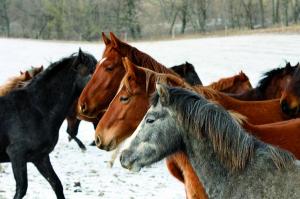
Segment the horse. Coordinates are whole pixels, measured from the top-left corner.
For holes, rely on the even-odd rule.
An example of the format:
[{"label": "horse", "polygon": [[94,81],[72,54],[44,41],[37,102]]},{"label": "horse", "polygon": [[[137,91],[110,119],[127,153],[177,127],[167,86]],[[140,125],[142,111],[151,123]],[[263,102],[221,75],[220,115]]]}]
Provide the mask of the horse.
[{"label": "horse", "polygon": [[300,79],[300,65],[298,64],[292,77],[290,81],[287,85],[282,94],[280,101],[281,107],[283,112],[291,117],[298,117],[300,114],[300,83],[299,85]]},{"label": "horse", "polygon": [[[165,81],[174,86],[178,86],[191,89],[192,91],[194,89],[208,98],[218,101],[227,108],[245,113],[249,116],[250,121],[265,121],[258,116],[263,115],[263,117],[270,112],[275,113],[274,107],[280,111],[279,102],[268,105],[263,102],[259,102],[256,104],[252,102],[240,102],[214,90],[198,86],[191,86],[183,80],[171,74],[160,74],[145,68],[138,67],[131,62],[128,58],[123,58],[123,64],[125,67],[126,73],[123,79],[118,92],[110,104],[97,126],[95,136],[95,140],[98,148],[110,151],[116,148],[118,145],[132,134],[144,116],[149,106],[149,99],[151,95],[155,90],[155,81]],[[173,160],[177,158],[167,159],[167,165],[171,173],[178,179],[185,182],[187,193],[195,193],[195,187],[199,187],[197,181],[193,182],[189,182],[190,179],[184,176],[188,173],[191,177],[193,172],[186,164],[179,166],[176,161]],[[182,167],[189,169],[183,173]],[[262,109],[262,107],[271,107],[271,111],[267,108]],[[228,101],[221,102],[224,98]],[[180,162],[185,162],[181,160],[177,160]],[[196,195],[200,195],[203,193],[199,193]],[[252,112],[257,113],[256,115]]]},{"label": "horse", "polygon": [[217,81],[212,83],[205,87],[211,88],[218,91],[226,93],[238,94],[246,92],[252,89],[252,86],[246,74],[242,71],[240,71],[240,73],[231,77],[225,78],[223,78]]},{"label": "horse", "polygon": [[[69,135],[71,135],[68,140],[74,139],[82,150],[86,150],[86,148],[82,142],[76,137],[78,133],[78,129],[80,124],[80,121],[83,120],[88,121],[93,123],[94,128],[95,130],[98,123],[101,118],[101,115],[105,112],[99,113],[101,114],[96,117],[98,118],[89,118],[85,117],[82,115],[78,115],[76,111],[76,110],[76,109],[78,102],[74,104],[74,109],[71,109],[69,113],[67,118],[68,126],[67,131]],[[183,78],[192,85],[202,85],[202,83],[194,68],[194,67],[191,63],[187,62],[185,62],[185,63],[171,67],[170,69],[177,73],[179,76]],[[89,145],[95,146],[95,142],[93,142]]]},{"label": "horse", "polygon": [[79,98],[77,112],[87,118],[98,118],[99,114],[103,113],[115,95],[122,79],[124,77],[125,71],[122,61],[122,57],[127,57],[134,63],[148,68],[155,71],[160,72],[171,73],[169,74],[178,75],[172,70],[167,68],[155,60],[150,56],[134,47],[120,40],[111,32],[110,33],[111,40],[102,32],[102,37],[105,47],[101,60],[97,64],[96,69],[91,79],[86,86],[81,94]]},{"label": "horse", "polygon": [[26,87],[13,91],[6,95],[0,98],[0,157],[0,162],[11,162],[14,175],[16,182],[16,192],[13,199],[20,199],[26,194],[28,181],[27,178],[27,162],[32,162],[53,188],[57,198],[61,199],[65,198],[63,192],[63,187],[51,164],[49,157],[49,153],[53,150],[58,140],[59,129],[72,105],[82,91],[84,86],[89,79],[97,62],[93,56],[79,50],[79,52],[52,64],[41,74],[32,80]]},{"label": "horse", "polygon": [[129,148],[123,151],[120,158],[121,164],[124,168],[134,171],[138,171],[143,167],[154,163],[180,150],[185,151],[197,174],[203,183],[204,187],[209,198],[300,198],[300,165],[292,154],[276,147],[266,144],[247,133],[224,108],[208,100],[196,93],[186,89],[169,87],[162,85],[156,85],[157,93],[152,97],[151,106],[141,124],[139,132],[131,143]]},{"label": "horse", "polygon": [[[155,85],[156,81],[164,81],[173,86],[177,86],[191,89],[203,95],[208,99],[216,101],[226,109],[235,111],[247,117],[248,121],[253,124],[263,124],[281,121],[288,119],[281,111],[280,107],[279,100],[259,101],[240,101],[212,89],[201,86],[191,86],[183,80],[171,74],[157,73],[143,67],[139,67],[132,63],[128,58],[124,58],[124,64],[126,72],[121,84],[118,92],[110,104],[97,126],[95,140],[98,148],[110,151],[116,148],[118,144],[131,135],[141,121],[149,106],[149,99],[151,95],[155,90]],[[137,110],[136,107],[140,107]]]},{"label": "horse", "polygon": [[5,84],[1,85],[0,86],[0,96],[3,96],[7,94],[13,90],[26,86],[26,85],[28,82],[30,80],[38,74],[43,70],[43,66],[39,67],[32,67],[24,72],[20,72],[20,74],[19,76],[15,76],[8,79]]},{"label": "horse", "polygon": [[233,97],[240,100],[251,101],[277,99],[281,97],[283,91],[291,79],[297,66],[299,63],[295,66],[290,66],[292,65],[288,62],[285,67],[273,69],[263,74],[263,78],[258,82],[258,86],[245,92],[237,94],[229,94],[229,96]]},{"label": "horse", "polygon": [[170,68],[172,70],[178,74],[183,78],[185,79],[185,81],[192,85],[203,85],[202,82],[199,77],[195,70],[194,65],[186,61],[185,63],[178,65],[176,65]]}]

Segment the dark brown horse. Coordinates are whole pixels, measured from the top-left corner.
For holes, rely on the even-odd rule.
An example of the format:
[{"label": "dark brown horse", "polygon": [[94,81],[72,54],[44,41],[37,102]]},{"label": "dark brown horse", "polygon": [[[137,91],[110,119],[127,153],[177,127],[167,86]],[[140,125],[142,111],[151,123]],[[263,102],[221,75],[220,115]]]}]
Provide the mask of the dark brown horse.
[{"label": "dark brown horse", "polygon": [[292,117],[298,117],[300,114],[300,65],[298,64],[297,66],[294,74],[287,86],[285,90],[283,91],[282,96],[280,101],[282,110],[283,112]]},{"label": "dark brown horse", "polygon": [[188,62],[186,62],[180,65],[176,65],[170,68],[171,69],[185,79],[185,81],[192,85],[202,85],[202,82],[199,77],[195,70],[194,66],[190,63]]},{"label": "dark brown horse", "polygon": [[246,92],[238,94],[230,94],[230,96],[235,98],[238,99],[248,101],[267,100],[280,98],[283,90],[284,90],[286,86],[291,79],[295,70],[295,69],[298,64],[296,66],[292,66],[288,62],[285,67],[279,68],[274,69],[263,74],[264,78],[259,81],[258,86]]}]

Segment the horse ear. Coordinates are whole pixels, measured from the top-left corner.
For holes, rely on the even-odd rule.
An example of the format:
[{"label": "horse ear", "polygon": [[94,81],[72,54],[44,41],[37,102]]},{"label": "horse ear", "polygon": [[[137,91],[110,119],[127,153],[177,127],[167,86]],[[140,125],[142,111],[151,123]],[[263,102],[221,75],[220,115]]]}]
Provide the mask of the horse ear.
[{"label": "horse ear", "polygon": [[23,75],[25,73],[21,71],[20,70],[20,75]]},{"label": "horse ear", "polygon": [[25,73],[23,73],[25,77],[25,80],[28,80],[32,78],[28,71],[25,71]]},{"label": "horse ear", "polygon": [[168,104],[169,102],[169,93],[167,87],[165,85],[158,83],[156,83],[156,89],[159,96],[159,101],[160,99],[161,104]]},{"label": "horse ear", "polygon": [[130,73],[135,74],[136,70],[136,65],[131,62],[128,57],[123,57],[122,60],[123,64],[125,68],[126,73]]},{"label": "horse ear", "polygon": [[112,43],[115,48],[119,48],[120,49],[122,45],[123,42],[117,38],[114,34],[115,33],[110,32],[111,41]]},{"label": "horse ear", "polygon": [[78,60],[82,61],[83,59],[84,61],[84,54],[81,49],[82,48],[79,48],[78,55]]},{"label": "horse ear", "polygon": [[106,36],[104,32],[102,32],[102,39],[105,45],[107,45],[111,43],[111,40]]},{"label": "horse ear", "polygon": [[286,64],[286,68],[291,68],[291,66],[290,62],[287,62]]}]

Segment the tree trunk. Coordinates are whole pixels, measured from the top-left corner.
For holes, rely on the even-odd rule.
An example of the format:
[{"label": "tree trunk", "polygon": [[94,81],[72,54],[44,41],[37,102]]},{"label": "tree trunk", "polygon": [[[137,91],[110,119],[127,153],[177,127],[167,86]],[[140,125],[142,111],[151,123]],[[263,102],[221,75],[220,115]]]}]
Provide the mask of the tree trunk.
[{"label": "tree trunk", "polygon": [[284,0],[284,8],[285,22],[285,26],[288,26],[289,24],[289,23],[288,19],[289,21],[288,16],[288,0]]},{"label": "tree trunk", "polygon": [[184,0],[183,4],[181,8],[182,19],[181,34],[184,34],[185,32],[185,30],[187,22],[188,6],[188,0]]},{"label": "tree trunk", "polygon": [[177,9],[173,17],[170,28],[169,33],[171,35],[172,35],[174,26],[176,21],[177,16],[179,11]]},{"label": "tree trunk", "polygon": [[264,11],[264,7],[263,0],[259,0],[260,11],[261,15],[260,13],[261,21],[261,25],[264,29],[265,25],[265,20]]},{"label": "tree trunk", "polygon": [[4,21],[6,33],[7,37],[10,37],[10,19],[8,15],[8,11],[9,5],[10,2],[6,0],[0,0],[1,5],[2,9],[0,10],[2,10],[2,14],[0,16]]}]

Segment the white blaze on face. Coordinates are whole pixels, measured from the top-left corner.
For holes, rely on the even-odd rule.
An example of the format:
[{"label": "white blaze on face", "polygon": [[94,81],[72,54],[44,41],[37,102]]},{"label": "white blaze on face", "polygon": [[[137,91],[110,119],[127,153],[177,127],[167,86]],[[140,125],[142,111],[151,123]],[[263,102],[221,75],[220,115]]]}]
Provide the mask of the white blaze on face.
[{"label": "white blaze on face", "polygon": [[108,58],[106,57],[102,58],[99,62],[99,66],[100,65]]}]

